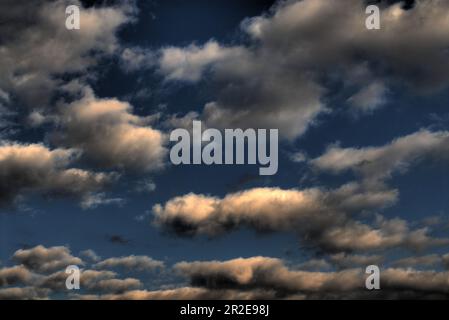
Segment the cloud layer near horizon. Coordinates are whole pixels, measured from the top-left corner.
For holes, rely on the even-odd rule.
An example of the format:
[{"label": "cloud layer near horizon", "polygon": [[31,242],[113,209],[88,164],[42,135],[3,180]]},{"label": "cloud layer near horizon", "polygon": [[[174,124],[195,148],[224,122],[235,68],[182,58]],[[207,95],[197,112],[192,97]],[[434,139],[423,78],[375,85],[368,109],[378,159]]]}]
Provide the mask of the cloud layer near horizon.
[{"label": "cloud layer near horizon", "polygon": [[[280,299],[312,299],[335,298],[377,299],[396,298],[447,298],[449,291],[447,282],[448,272],[431,270],[423,271],[409,268],[387,267],[381,271],[381,290],[370,291],[365,289],[365,280],[367,276],[364,272],[364,266],[357,268],[343,268],[333,271],[309,271],[288,265],[282,259],[259,256],[233,259],[224,261],[205,261],[179,262],[168,268],[161,262],[145,256],[113,257],[105,259],[103,264],[96,264],[96,269],[89,269],[89,263],[73,255],[68,248],[63,246],[46,248],[40,245],[33,248],[18,250],[12,257],[19,265],[0,267],[0,299],[47,299],[56,294],[75,299]],[[135,272],[150,272],[155,281],[161,274],[154,273],[155,264],[186,279],[188,284],[182,286],[176,285],[169,288],[147,289],[145,283],[136,278],[120,278],[118,273],[107,268],[122,266]],[[64,288],[67,275],[64,271],[66,266],[75,263],[87,268],[81,269],[80,278],[81,292],[74,292]],[[329,260],[330,265],[338,266],[342,259],[363,259],[359,256],[348,256]],[[175,280],[169,277],[168,281]]]}]

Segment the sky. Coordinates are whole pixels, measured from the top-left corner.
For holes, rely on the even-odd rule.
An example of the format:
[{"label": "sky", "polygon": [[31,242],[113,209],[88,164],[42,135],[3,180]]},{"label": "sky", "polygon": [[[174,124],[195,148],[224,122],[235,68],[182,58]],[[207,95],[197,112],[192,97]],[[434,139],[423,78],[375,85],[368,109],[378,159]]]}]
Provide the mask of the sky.
[{"label": "sky", "polygon": [[[401,1],[325,0],[270,1],[89,1],[67,0],[45,1],[3,0],[0,9],[0,299],[355,299],[447,298],[449,293],[448,178],[449,146],[449,2],[442,0]],[[173,165],[170,161],[170,132],[181,127],[190,131],[194,120],[201,121],[204,127],[219,129],[277,129],[279,133],[279,166],[275,175],[259,175],[259,165]],[[77,265],[81,270],[81,290],[68,290],[65,285],[67,265]],[[71,4],[80,7],[80,30],[67,30],[65,9]],[[380,266],[380,290],[365,289],[367,265]],[[380,29],[366,28],[366,6],[374,4],[380,9]]]}]

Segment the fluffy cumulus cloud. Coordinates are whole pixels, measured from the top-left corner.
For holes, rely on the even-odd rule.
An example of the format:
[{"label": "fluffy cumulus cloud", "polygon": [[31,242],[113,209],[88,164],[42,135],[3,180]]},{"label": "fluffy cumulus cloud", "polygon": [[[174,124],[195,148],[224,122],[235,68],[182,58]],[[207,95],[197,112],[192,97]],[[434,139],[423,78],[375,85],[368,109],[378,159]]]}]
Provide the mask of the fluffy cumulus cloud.
[{"label": "fluffy cumulus cloud", "polygon": [[0,287],[12,285],[14,285],[18,283],[26,283],[30,281],[32,279],[33,275],[29,270],[22,265],[18,265],[20,266],[7,267],[3,268],[0,269]]},{"label": "fluffy cumulus cloud", "polygon": [[[381,29],[374,32],[365,28],[365,5],[363,1],[347,0],[332,4],[325,0],[281,1],[267,14],[243,20],[242,29],[249,39],[249,45],[231,46],[222,45],[212,40],[202,45],[163,48],[159,54],[159,70],[169,80],[192,82],[206,78],[220,88],[216,94],[217,99],[206,104],[201,117],[214,127],[264,127],[279,128],[285,138],[294,138],[302,134],[318,115],[331,109],[322,100],[331,91],[322,80],[331,75],[333,83],[337,77],[348,93],[347,102],[355,112],[371,112],[384,104],[387,98],[388,86],[400,80],[422,92],[433,91],[447,87],[449,83],[448,55],[446,49],[449,42],[449,37],[445,31],[449,28],[445,13],[449,8],[446,1],[419,1],[411,10],[406,10],[399,4],[381,7]],[[421,44],[417,49],[416,42]]]},{"label": "fluffy cumulus cloud", "polygon": [[[13,122],[22,118],[23,129],[28,123],[34,126],[51,123],[56,124],[59,120],[58,108],[53,102],[54,94],[65,86],[73,86],[66,81],[73,75],[80,78],[96,76],[90,72],[103,57],[110,56],[119,51],[120,47],[116,34],[120,28],[134,19],[136,11],[135,2],[119,2],[111,6],[95,6],[84,9],[80,1],[6,1],[0,3],[0,20],[5,22],[0,29],[1,44],[0,49],[0,108],[2,112],[0,123],[1,135],[7,136],[17,132],[17,124]],[[72,167],[74,162],[85,151],[78,148],[50,148],[41,144],[29,144],[2,140],[0,146],[0,204],[9,204],[18,200],[29,193],[38,193],[47,196],[69,196],[81,199],[83,208],[94,207],[100,204],[117,203],[114,199],[107,199],[101,191],[118,176],[113,173],[103,173]],[[142,139],[142,144],[153,138],[152,132],[136,127],[134,131],[125,126],[125,121],[131,127],[132,120],[124,120],[122,127],[113,131],[131,144],[137,139]],[[77,30],[68,30],[65,26],[65,10],[68,5],[76,5],[80,7],[81,28]],[[150,158],[152,164],[145,167],[160,165],[154,158]],[[127,166],[122,159],[118,159],[118,166]],[[93,127],[94,118],[89,125]],[[86,148],[85,154],[92,149]],[[158,139],[158,132],[153,135]],[[16,120],[11,121],[12,115]]]},{"label": "fluffy cumulus cloud", "polygon": [[68,265],[80,265],[84,263],[80,258],[73,256],[68,248],[63,246],[47,248],[41,245],[40,245],[30,249],[20,249],[13,254],[13,259],[31,270],[44,273],[54,271],[63,268],[65,269]]},{"label": "fluffy cumulus cloud", "polygon": [[316,188],[301,190],[287,190],[276,188],[257,188],[230,194],[221,199],[214,197],[193,193],[171,199],[163,205],[158,204],[153,207],[157,224],[171,227],[180,234],[202,234],[215,235],[243,224],[250,225],[260,230],[285,230],[299,227],[303,222],[307,221],[308,226],[312,231],[315,225],[318,229],[325,225],[329,225],[345,219],[350,211],[354,211],[385,206],[395,201],[396,193],[392,191],[373,193],[364,193],[354,185],[347,185],[333,191],[327,191]]},{"label": "fluffy cumulus cloud", "polygon": [[[0,87],[31,108],[43,108],[48,102],[54,89],[61,83],[60,76],[66,73],[83,73],[98,62],[99,58],[114,53],[119,47],[116,33],[119,28],[133,19],[135,10],[133,2],[127,2],[111,7],[100,7],[82,8],[81,2],[77,0],[73,1],[64,0],[52,1],[5,0],[0,5],[0,21],[5,21],[0,30],[0,37],[2,41],[0,52]],[[80,30],[69,30],[65,28],[65,8],[70,5],[77,5],[81,8],[80,13],[81,26]]]},{"label": "fluffy cumulus cloud", "polygon": [[0,146],[0,203],[7,204],[15,200],[20,196],[29,192],[35,192],[50,195],[66,195],[80,197],[85,197],[90,193],[100,190],[106,185],[115,179],[117,175],[110,173],[98,173],[87,170],[69,167],[70,163],[77,157],[78,152],[74,149],[55,149],[51,150],[42,144],[23,144],[8,142],[3,142]]},{"label": "fluffy cumulus cloud", "polygon": [[246,226],[250,227],[258,231],[288,231],[297,233],[304,242],[316,245],[322,250],[336,251],[385,249],[399,246],[403,246],[413,249],[422,249],[428,246],[448,244],[448,239],[435,239],[429,236],[429,228],[412,230],[406,221],[401,219],[386,219],[378,214],[371,225],[355,220],[356,216],[363,212],[384,207],[395,202],[397,194],[395,190],[365,190],[357,184],[351,183],[334,190],[325,190],[317,188],[301,190],[285,190],[277,188],[257,188],[230,194],[222,198],[214,197],[193,193],[173,198],[162,205],[158,204],[154,206],[155,224],[182,236],[208,235],[214,236]]},{"label": "fluffy cumulus cloud", "polygon": [[132,113],[132,106],[128,103],[113,98],[103,99],[96,98],[91,89],[83,88],[83,98],[63,107],[61,113],[56,119],[61,129],[53,140],[57,143],[81,149],[86,157],[101,167],[109,167],[135,171],[154,171],[162,168],[164,164],[164,158],[167,150],[164,146],[165,137],[162,132],[151,127],[152,117],[140,117]]},{"label": "fluffy cumulus cloud", "polygon": [[[214,42],[210,42],[201,47],[189,47],[182,49],[170,48],[163,50],[160,66],[161,71],[166,73],[167,80],[182,80],[191,82],[196,79],[206,70],[211,70],[212,76],[217,83],[217,87],[223,88],[218,94],[217,100],[206,104],[200,117],[211,127],[224,128],[232,127],[249,128],[279,128],[283,137],[292,138],[303,133],[317,115],[326,109],[320,100],[323,88],[314,82],[309,74],[299,72],[287,66],[279,66],[276,62],[280,57],[269,57],[261,53],[249,51],[240,47],[218,47]],[[191,63],[190,59],[205,57],[202,62]],[[211,52],[211,48],[223,51],[219,54]]]}]

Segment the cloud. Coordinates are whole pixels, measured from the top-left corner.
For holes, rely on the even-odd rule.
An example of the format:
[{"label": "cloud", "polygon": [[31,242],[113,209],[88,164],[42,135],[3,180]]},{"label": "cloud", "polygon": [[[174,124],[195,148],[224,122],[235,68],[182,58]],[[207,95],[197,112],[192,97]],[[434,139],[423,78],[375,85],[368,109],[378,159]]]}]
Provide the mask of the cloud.
[{"label": "cloud", "polygon": [[182,262],[175,265],[175,269],[188,278],[193,287],[206,288],[212,291],[229,290],[248,291],[259,290],[267,293],[268,297],[296,299],[324,299],[328,298],[339,299],[345,298],[362,299],[370,298],[375,299],[421,298],[447,298],[449,287],[447,282],[448,272],[442,271],[418,271],[411,269],[390,268],[382,270],[380,279],[381,290],[368,291],[365,287],[365,280],[367,276],[362,269],[348,269],[339,271],[323,272],[312,272],[290,269],[282,260],[266,257],[252,257],[248,258],[241,258],[224,261],[204,261]]},{"label": "cloud", "polygon": [[33,277],[33,274],[27,269],[23,266],[12,266],[14,267],[9,267],[1,268],[0,271],[0,287],[14,285],[18,283],[26,283],[30,281]]},{"label": "cloud", "polygon": [[147,256],[139,256],[131,255],[131,256],[115,258],[110,258],[99,262],[94,265],[95,268],[103,269],[106,268],[112,268],[121,267],[129,270],[146,271],[152,271],[156,269],[160,269],[164,268],[164,263],[161,261],[155,260]]},{"label": "cloud", "polygon": [[[50,294],[55,292],[62,293],[67,293],[66,282],[68,275],[64,269],[69,265],[82,266],[86,264],[79,258],[72,255],[67,247],[61,246],[48,248],[40,245],[30,249],[20,249],[13,254],[12,260],[21,264],[15,266],[0,268],[0,286],[28,285],[27,289],[22,292],[23,287],[11,288],[6,288],[11,290],[2,290],[0,296],[11,297],[22,295],[27,299],[34,299],[38,297],[38,293],[44,292]],[[80,286],[89,292],[117,294],[127,291],[138,289],[143,286],[140,280],[132,278],[119,279],[117,273],[107,270],[102,270],[80,269]],[[138,256],[132,256],[128,257],[114,258],[107,259],[101,263],[96,264],[96,269],[101,266],[105,267],[122,266],[129,269],[142,270],[146,269],[163,267],[163,263],[146,257]],[[87,250],[87,252],[92,252],[92,250]]]},{"label": "cloud", "polygon": [[348,223],[342,226],[326,229],[318,240],[321,246],[327,247],[328,249],[337,248],[348,250],[357,250],[361,251],[370,250],[403,247],[414,250],[423,250],[428,247],[437,246],[441,246],[449,244],[449,238],[434,238],[429,235],[429,228],[422,228],[414,230],[410,229],[407,221],[397,218],[387,220],[381,216],[377,216],[374,227],[356,221]]},{"label": "cloud", "polygon": [[0,202],[7,205],[22,195],[31,192],[55,196],[60,195],[69,196],[73,196],[82,198],[93,192],[100,190],[113,181],[117,176],[113,173],[97,173],[82,169],[72,168],[68,168],[69,164],[77,158],[78,151],[74,149],[55,149],[51,150],[40,144],[22,144],[10,142],[1,142],[0,147]]},{"label": "cloud", "polygon": [[333,89],[328,83],[341,83],[347,95],[347,104],[351,107],[349,112],[364,113],[371,112],[386,103],[387,88],[397,82],[405,83],[416,92],[425,92],[443,89],[449,85],[449,73],[447,47],[449,43],[449,36],[444,32],[449,26],[444,13],[449,9],[447,1],[420,1],[410,10],[403,9],[400,3],[381,7],[381,29],[373,31],[365,28],[365,2],[357,0],[344,0],[332,5],[327,0],[304,0],[300,1],[280,1],[267,13],[243,21],[241,25],[246,41],[245,45],[227,46],[211,40],[201,45],[192,44],[185,47],[169,47],[160,49],[159,70],[167,81],[184,81],[189,83],[205,79],[204,83],[210,83],[215,90],[215,99],[206,104],[200,116],[210,127],[227,128],[231,127],[252,128],[279,128],[282,138],[293,139],[301,135],[316,122],[318,116],[329,111],[331,106],[326,105],[326,96],[331,95]]},{"label": "cloud", "polygon": [[358,92],[349,98],[348,99],[349,104],[357,111],[364,112],[364,113],[372,111],[383,105],[385,103],[387,90],[384,84],[380,82],[374,82],[363,88]]},{"label": "cloud", "polygon": [[165,75],[167,80],[181,80],[194,82],[200,80],[207,67],[213,64],[222,62],[226,60],[237,59],[246,54],[246,51],[241,47],[224,47],[212,40],[199,47],[198,45],[192,44],[185,48],[169,47],[161,49],[161,53],[159,63],[160,72]]},{"label": "cloud", "polygon": [[[34,283],[34,285],[40,288],[46,288],[51,290],[55,292],[67,292],[66,282],[68,275],[64,270],[55,272],[48,275],[41,275]],[[99,281],[113,279],[118,275],[114,272],[102,270],[90,270],[80,269],[80,288],[91,290],[96,287],[96,285]]]},{"label": "cloud", "polygon": [[[111,7],[95,6],[88,8],[83,8],[80,1],[76,0],[41,1],[7,0],[0,4],[0,21],[7,22],[2,24],[0,35],[2,42],[2,49],[0,53],[0,87],[30,108],[45,108],[58,85],[64,82],[60,76],[69,73],[76,73],[84,75],[103,57],[113,54],[119,47],[116,33],[120,27],[132,21],[136,11],[133,2],[125,2]],[[66,30],[65,25],[65,8],[70,5],[76,5],[80,7],[80,16],[81,26],[80,30]]]},{"label": "cloud", "polygon": [[135,191],[139,193],[150,193],[156,190],[156,186],[155,182],[151,179],[145,179],[138,181],[135,188]]},{"label": "cloud", "polygon": [[91,249],[88,249],[81,252],[80,251],[80,255],[86,258],[90,261],[93,262],[97,262],[101,260],[101,258],[96,252]]},{"label": "cloud", "polygon": [[190,283],[194,286],[203,287],[210,289],[237,289],[244,290],[261,289],[274,290],[278,297],[284,297],[290,294],[301,292],[334,291],[344,292],[359,289],[364,285],[360,270],[348,270],[340,272],[314,272],[289,270],[280,259],[261,257],[252,257],[250,258],[239,258],[226,261],[188,262],[182,262],[175,265],[175,269],[182,274],[189,278]]},{"label": "cloud", "polygon": [[113,98],[107,99],[96,98],[90,88],[83,87],[83,98],[72,103],[64,108],[58,120],[62,128],[54,138],[54,142],[83,150],[85,156],[94,163],[102,167],[128,170],[141,172],[159,170],[164,166],[164,158],[167,151],[164,146],[165,138],[162,132],[153,128],[148,124],[152,121],[151,117],[140,117],[132,114],[132,105]]},{"label": "cloud", "polygon": [[274,294],[267,291],[256,290],[250,291],[228,290],[209,290],[204,288],[188,287],[180,287],[180,288],[160,290],[133,290],[118,294],[92,295],[76,295],[75,298],[85,300],[98,300],[96,299],[105,300],[254,300],[274,298]]},{"label": "cloud", "polygon": [[82,265],[83,262],[80,258],[73,256],[68,248],[62,246],[58,246],[47,248],[41,245],[35,247],[30,249],[20,249],[15,252],[13,256],[13,259],[23,265],[30,270],[44,273],[54,271],[60,269],[65,269],[69,265]]},{"label": "cloud", "polygon": [[44,299],[48,299],[49,289],[44,289],[32,287],[12,287],[10,288],[4,288],[0,289],[0,300],[28,300],[32,299],[35,300]]},{"label": "cloud", "polygon": [[120,60],[122,68],[129,72],[140,70],[143,68],[148,68],[156,65],[156,60],[157,58],[154,52],[137,47],[133,48],[124,48],[120,56]]},{"label": "cloud", "polygon": [[[375,76],[399,78],[414,86],[430,88],[448,86],[449,73],[447,68],[438,68],[442,64],[447,65],[448,56],[444,51],[449,41],[449,36],[443,31],[449,27],[444,13],[449,7],[447,2],[442,0],[417,2],[412,10],[405,10],[400,3],[389,6],[381,6],[381,29],[374,31],[365,28],[365,11],[366,5],[363,1],[353,0],[340,1],[337,5],[331,5],[325,0],[306,0],[282,2],[275,6],[272,14],[248,19],[244,25],[245,30],[254,38],[270,48],[279,50],[296,49],[296,59],[299,64],[334,70],[345,67],[359,67],[368,64],[370,73]],[[415,43],[423,43],[418,48]],[[415,32],[405,32],[412,29]]]},{"label": "cloud", "polygon": [[427,130],[421,130],[414,133],[398,138],[383,146],[377,147],[349,148],[342,148],[338,145],[330,146],[324,154],[310,161],[313,167],[322,171],[328,171],[334,173],[340,173],[349,170],[351,170],[361,175],[364,180],[372,184],[376,184],[391,177],[395,173],[399,173],[407,171],[409,167],[425,159],[441,159],[445,160],[449,154],[449,132],[445,131],[432,132]]},{"label": "cloud", "polygon": [[332,224],[344,220],[348,212],[385,206],[394,202],[396,198],[396,191],[387,191],[371,193],[365,193],[356,186],[348,184],[336,190],[328,191],[317,188],[301,190],[292,189],[288,190],[276,188],[256,188],[229,194],[222,199],[215,197],[192,193],[169,200],[163,206],[158,204],[153,207],[156,224],[172,227],[177,233],[189,235],[202,234],[214,235],[247,224],[261,231],[286,230],[294,228],[299,228],[302,223],[307,223],[310,229],[315,225]]},{"label": "cloud", "polygon": [[84,197],[81,203],[81,207],[84,209],[88,209],[95,208],[101,205],[115,205],[122,206],[125,201],[124,199],[120,198],[106,198],[106,194],[104,193],[96,193],[94,194],[90,194]]},{"label": "cloud", "polygon": [[298,269],[302,270],[313,271],[323,270],[327,270],[331,269],[331,265],[324,259],[312,259],[307,261],[306,261],[298,265]]},{"label": "cloud", "polygon": [[107,279],[101,280],[89,286],[88,285],[89,290],[99,291],[104,292],[111,292],[118,293],[125,292],[131,290],[141,288],[142,284],[138,279],[130,278],[124,279]]},{"label": "cloud", "polygon": [[376,250],[402,246],[415,250],[421,250],[427,247],[447,244],[449,240],[429,237],[430,228],[411,229],[406,221],[398,218],[388,220],[377,214],[372,225],[355,220],[360,213],[383,208],[394,203],[397,195],[396,190],[376,190],[366,189],[355,183],[350,183],[334,190],[326,190],[318,188],[299,190],[294,189],[286,190],[275,188],[256,188],[229,194],[221,198],[192,193],[170,199],[163,205],[157,204],[153,207],[154,223],[180,236],[190,236],[205,235],[214,237],[246,226],[261,232],[282,232],[289,231],[297,234],[303,242],[321,250],[329,251]]},{"label": "cloud", "polygon": [[[332,255],[319,261],[315,259],[306,261],[302,266],[294,267],[286,261],[276,258],[259,256],[226,260],[179,262],[173,265],[170,269],[174,275],[187,279],[188,285],[180,281],[151,290],[147,289],[140,280],[135,278],[118,278],[118,273],[107,270],[80,269],[80,278],[81,294],[74,294],[66,289],[65,284],[68,275],[62,269],[66,263],[73,263],[74,258],[66,247],[49,247],[38,246],[27,251],[19,250],[14,254],[13,260],[23,264],[0,269],[0,299],[47,299],[63,297],[77,299],[133,299],[260,299],[355,299],[448,298],[449,286],[447,282],[448,271],[418,271],[413,269],[414,261],[402,259],[403,268],[381,268],[381,290],[370,291],[364,288],[367,275],[364,271],[365,266],[379,259],[375,256],[349,255]],[[136,268],[135,260],[128,257],[112,257],[105,260],[112,262],[104,267],[119,266]],[[324,268],[329,271],[305,271],[304,266]],[[339,266],[340,270],[334,271],[326,261]]]},{"label": "cloud", "polygon": [[383,263],[384,259],[381,255],[358,255],[343,253],[344,252],[335,254],[329,256],[330,263],[334,265],[339,269],[353,268],[357,266],[380,265]]},{"label": "cloud", "polygon": [[409,257],[397,260],[392,263],[393,266],[398,267],[406,267],[427,266],[434,266],[442,262],[442,258],[439,255],[435,254],[431,254],[429,255],[414,257]]}]

